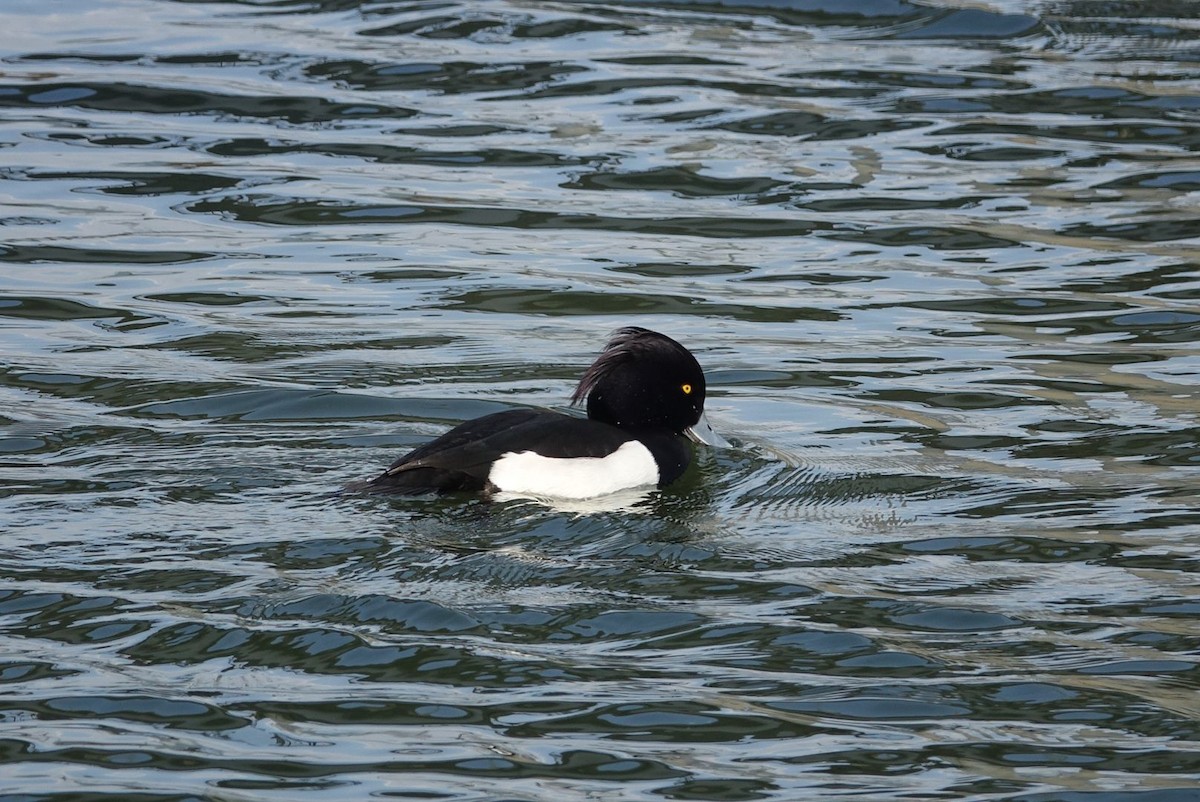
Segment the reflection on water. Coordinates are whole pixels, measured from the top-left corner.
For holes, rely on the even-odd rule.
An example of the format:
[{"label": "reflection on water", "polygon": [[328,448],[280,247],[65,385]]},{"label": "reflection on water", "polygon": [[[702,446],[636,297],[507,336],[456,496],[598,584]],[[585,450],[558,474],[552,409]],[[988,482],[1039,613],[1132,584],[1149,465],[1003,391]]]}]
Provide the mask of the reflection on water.
[{"label": "reflection on water", "polygon": [[[1175,3],[643,2],[479,3],[65,1],[52,7],[19,0],[0,9],[9,36],[0,77],[0,327],[0,644],[1,796],[6,799],[129,798],[190,799],[402,796],[417,799],[1000,799],[1024,802],[1184,802],[1200,782],[1195,574],[1200,533],[1196,194],[1200,50],[1192,7]],[[711,419],[736,447],[704,453],[675,488],[577,509],[519,499],[386,499],[335,492],[460,420],[520,405],[559,407],[611,329],[631,323],[663,330],[690,346],[709,371]]]}]

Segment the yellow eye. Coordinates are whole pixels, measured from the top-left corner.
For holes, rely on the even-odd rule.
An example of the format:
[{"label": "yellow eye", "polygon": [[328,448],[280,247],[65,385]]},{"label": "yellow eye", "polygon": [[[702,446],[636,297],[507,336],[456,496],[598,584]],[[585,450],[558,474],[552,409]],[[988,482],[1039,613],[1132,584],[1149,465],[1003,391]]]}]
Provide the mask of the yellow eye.
[{"label": "yellow eye", "polygon": [[684,394],[691,394],[693,388],[691,384],[684,383],[686,384],[681,385],[681,389]]}]

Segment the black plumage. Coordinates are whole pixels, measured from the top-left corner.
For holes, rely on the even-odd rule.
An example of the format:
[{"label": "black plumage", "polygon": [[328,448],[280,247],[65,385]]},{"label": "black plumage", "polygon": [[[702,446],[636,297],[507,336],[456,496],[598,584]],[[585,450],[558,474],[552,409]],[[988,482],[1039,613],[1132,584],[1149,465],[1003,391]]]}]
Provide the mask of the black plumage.
[{"label": "black plumage", "polygon": [[360,490],[414,494],[430,492],[491,491],[498,489],[488,481],[495,463],[506,455],[528,452],[554,459],[609,456],[633,440],[648,448],[657,468],[660,487],[680,477],[691,459],[691,449],[682,436],[701,419],[705,394],[704,374],[692,354],[667,336],[631,326],[617,331],[593,365],[585,372],[571,402],[587,401],[587,419],[541,410],[508,410],[468,421],[396,460],[378,477],[353,487]]}]

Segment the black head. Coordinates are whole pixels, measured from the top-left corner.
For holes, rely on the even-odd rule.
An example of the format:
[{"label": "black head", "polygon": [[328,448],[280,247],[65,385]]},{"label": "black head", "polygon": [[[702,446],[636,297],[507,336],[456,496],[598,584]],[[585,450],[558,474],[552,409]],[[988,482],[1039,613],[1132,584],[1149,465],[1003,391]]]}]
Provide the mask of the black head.
[{"label": "black head", "polygon": [[585,373],[572,397],[572,403],[576,404],[586,398],[588,418],[617,426],[636,429],[664,429],[681,434],[700,420],[704,407],[706,387],[703,371],[694,356],[685,348],[667,336],[640,327],[628,327],[617,330],[599,357]]}]

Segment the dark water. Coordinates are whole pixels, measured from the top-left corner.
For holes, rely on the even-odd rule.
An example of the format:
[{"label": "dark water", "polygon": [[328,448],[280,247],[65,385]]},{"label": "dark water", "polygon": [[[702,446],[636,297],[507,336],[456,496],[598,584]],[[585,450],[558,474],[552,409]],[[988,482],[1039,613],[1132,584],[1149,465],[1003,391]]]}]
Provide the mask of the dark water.
[{"label": "dark water", "polygon": [[[689,3],[5,0],[0,88],[0,800],[276,800],[392,798],[454,800],[1011,800],[1015,802],[1182,802],[1200,799],[1200,564],[1200,214],[1200,32],[1195,4],[1184,2],[907,3],[897,0]],[[560,406],[610,330],[628,323],[658,328],[690,345],[710,372],[710,418],[739,447],[705,455],[677,488],[581,509],[532,503],[339,497],[330,492],[461,419],[513,406]]]}]

